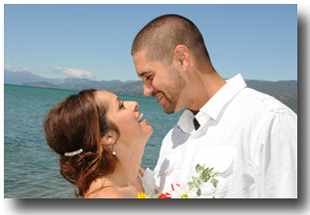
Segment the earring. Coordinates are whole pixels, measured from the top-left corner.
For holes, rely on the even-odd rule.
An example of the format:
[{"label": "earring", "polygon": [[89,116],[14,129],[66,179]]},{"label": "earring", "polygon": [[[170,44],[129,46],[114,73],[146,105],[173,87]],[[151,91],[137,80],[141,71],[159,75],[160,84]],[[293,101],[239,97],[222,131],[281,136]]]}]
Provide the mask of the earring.
[{"label": "earring", "polygon": [[116,155],[115,148],[115,141],[113,141],[112,150],[112,155],[116,156],[114,155]]},{"label": "earring", "polygon": [[187,68],[183,67],[183,70],[186,71],[186,69]]}]

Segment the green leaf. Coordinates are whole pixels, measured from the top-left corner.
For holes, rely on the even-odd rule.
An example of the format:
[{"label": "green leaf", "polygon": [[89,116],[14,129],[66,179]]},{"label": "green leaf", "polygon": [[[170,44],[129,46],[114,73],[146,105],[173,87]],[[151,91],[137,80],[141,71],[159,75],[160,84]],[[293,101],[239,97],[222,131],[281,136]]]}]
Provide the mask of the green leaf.
[{"label": "green leaf", "polygon": [[196,186],[200,187],[202,185],[202,181],[198,180],[196,182]]},{"label": "green leaf", "polygon": [[193,182],[197,188],[202,185],[202,183],[199,178],[192,178],[194,179]]},{"label": "green leaf", "polygon": [[196,172],[200,172],[204,170],[204,167],[199,164],[197,164],[195,168]]},{"label": "green leaf", "polygon": [[197,178],[196,177],[192,177],[194,184],[197,180]]},{"label": "green leaf", "polygon": [[218,181],[219,180],[217,180],[213,178],[211,181],[211,182],[216,189]]},{"label": "green leaf", "polygon": [[195,186],[196,185],[192,182],[189,182],[188,184],[190,189],[194,188]]},{"label": "green leaf", "polygon": [[200,196],[201,195],[201,191],[199,187],[197,193],[196,191],[197,196]]},{"label": "green leaf", "polygon": [[[213,168],[205,168],[205,164],[203,164],[203,166],[199,164],[197,164],[195,168],[196,172],[199,173],[199,177],[192,177],[193,181],[188,183],[190,189],[195,188],[193,187],[197,188],[197,196],[199,196],[201,195],[201,191],[200,187],[201,187],[203,183],[207,182],[211,179],[210,183],[216,188],[218,183],[218,180],[215,179],[218,173],[216,172],[217,173],[211,172],[215,169]],[[213,198],[215,198],[214,196]]]},{"label": "green leaf", "polygon": [[204,170],[201,175],[204,180],[208,180],[210,177],[210,173],[208,168]]}]

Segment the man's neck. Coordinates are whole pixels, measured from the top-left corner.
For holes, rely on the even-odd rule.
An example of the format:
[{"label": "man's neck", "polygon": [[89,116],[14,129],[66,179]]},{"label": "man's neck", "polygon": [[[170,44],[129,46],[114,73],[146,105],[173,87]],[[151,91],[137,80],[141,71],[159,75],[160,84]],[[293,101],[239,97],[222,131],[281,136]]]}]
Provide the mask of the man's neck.
[{"label": "man's neck", "polygon": [[190,98],[188,102],[188,106],[187,109],[189,109],[196,115],[203,106],[226,84],[226,81],[219,76],[216,72],[213,72],[209,74],[199,73],[194,80],[192,84],[192,88],[189,90],[189,94],[188,98]]}]

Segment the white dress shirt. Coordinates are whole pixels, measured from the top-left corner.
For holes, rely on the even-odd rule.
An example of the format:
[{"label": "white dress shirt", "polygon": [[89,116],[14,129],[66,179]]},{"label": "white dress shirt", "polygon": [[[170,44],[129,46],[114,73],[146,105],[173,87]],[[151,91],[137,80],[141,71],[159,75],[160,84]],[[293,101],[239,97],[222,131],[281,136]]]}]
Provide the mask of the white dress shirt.
[{"label": "white dress shirt", "polygon": [[[157,184],[162,192],[171,191],[171,183],[184,184],[192,180],[192,176],[196,176],[195,167],[198,163],[214,169],[218,174],[218,186],[214,189],[208,182],[202,186],[202,197],[229,198],[297,198],[297,116],[293,111],[271,96],[267,95],[246,87],[246,84],[240,73],[228,81],[201,109],[195,117],[190,110],[185,110],[175,127],[169,131],[162,143],[158,161],[154,170]],[[200,124],[199,130],[195,130],[193,122],[194,116]]]}]

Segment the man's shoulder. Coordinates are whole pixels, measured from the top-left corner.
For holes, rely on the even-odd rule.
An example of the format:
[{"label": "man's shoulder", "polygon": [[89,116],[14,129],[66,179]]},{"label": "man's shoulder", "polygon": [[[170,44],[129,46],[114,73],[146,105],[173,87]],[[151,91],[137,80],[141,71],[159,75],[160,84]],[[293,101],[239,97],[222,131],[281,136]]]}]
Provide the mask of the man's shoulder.
[{"label": "man's shoulder", "polygon": [[239,103],[244,105],[246,109],[251,110],[252,110],[258,113],[261,112],[275,112],[279,111],[281,112],[290,111],[288,107],[284,104],[274,97],[272,96],[258,91],[247,87],[242,90],[235,99],[235,102]]}]

